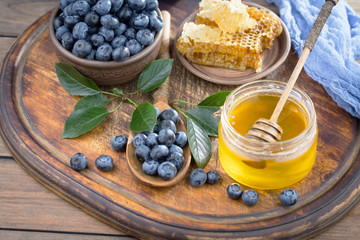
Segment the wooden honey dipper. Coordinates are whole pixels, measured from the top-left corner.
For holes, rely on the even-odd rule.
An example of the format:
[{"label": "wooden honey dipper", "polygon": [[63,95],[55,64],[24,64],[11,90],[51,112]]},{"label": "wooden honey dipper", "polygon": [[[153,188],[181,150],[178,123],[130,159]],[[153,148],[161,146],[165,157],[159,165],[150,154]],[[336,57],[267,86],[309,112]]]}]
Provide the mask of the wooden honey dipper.
[{"label": "wooden honey dipper", "polygon": [[298,77],[302,69],[309,54],[314,46],[321,31],[326,21],[330,14],[332,9],[338,2],[338,0],[326,0],[311,30],[309,35],[306,40],[303,51],[281,96],[274,110],[270,119],[260,118],[252,125],[250,130],[246,134],[247,137],[260,141],[267,142],[275,142],[281,140],[282,129],[277,123],[278,118]]}]

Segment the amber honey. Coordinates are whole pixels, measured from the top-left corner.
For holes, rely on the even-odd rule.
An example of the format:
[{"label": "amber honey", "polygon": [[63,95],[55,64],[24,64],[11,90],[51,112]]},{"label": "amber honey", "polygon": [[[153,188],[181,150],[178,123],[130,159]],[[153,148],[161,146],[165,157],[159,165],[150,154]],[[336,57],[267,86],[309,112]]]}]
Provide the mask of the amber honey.
[{"label": "amber honey", "polygon": [[221,122],[219,126],[219,156],[222,166],[233,179],[247,186],[260,189],[273,189],[285,187],[295,183],[304,178],[311,169],[314,163],[316,155],[317,137],[316,117],[313,105],[310,98],[304,93],[296,88],[279,116],[278,123],[284,130],[281,141],[274,143],[261,143],[245,137],[246,132],[250,129],[251,125],[259,118],[265,118],[269,119],[280,97],[284,84],[280,82],[265,80],[245,85],[237,89],[230,95],[225,103],[221,118]]}]

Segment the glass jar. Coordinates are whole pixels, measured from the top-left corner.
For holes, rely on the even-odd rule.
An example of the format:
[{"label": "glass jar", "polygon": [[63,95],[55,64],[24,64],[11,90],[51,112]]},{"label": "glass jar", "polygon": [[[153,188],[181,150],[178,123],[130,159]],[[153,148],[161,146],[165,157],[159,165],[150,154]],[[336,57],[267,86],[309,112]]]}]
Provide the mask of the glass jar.
[{"label": "glass jar", "polygon": [[278,119],[278,124],[284,129],[283,140],[273,143],[261,142],[245,137],[245,133],[249,130],[251,125],[260,117],[269,119],[283,90],[287,83],[271,80],[260,80],[243,85],[232,92],[227,98],[224,104],[221,114],[221,120],[219,126],[219,158],[222,165],[226,172],[235,180],[242,184],[253,188],[262,189],[273,189],[282,188],[293,184],[304,178],[311,169],[314,163],[316,155],[317,139],[318,135],[315,108],[309,96],[297,88],[293,89],[283,110]]}]

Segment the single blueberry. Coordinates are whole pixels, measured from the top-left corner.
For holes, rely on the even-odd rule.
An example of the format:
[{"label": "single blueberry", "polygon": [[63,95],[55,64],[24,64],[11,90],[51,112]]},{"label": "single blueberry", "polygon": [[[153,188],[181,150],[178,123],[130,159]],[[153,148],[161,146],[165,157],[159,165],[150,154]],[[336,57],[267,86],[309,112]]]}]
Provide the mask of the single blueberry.
[{"label": "single blueberry", "polygon": [[178,146],[174,144],[169,148],[169,154],[174,153],[176,152],[182,154],[183,156],[183,149]]},{"label": "single blueberry", "polygon": [[127,27],[125,26],[127,25],[121,22],[118,28],[114,30],[115,35],[118,36],[122,35],[125,31]]},{"label": "single blueberry", "polygon": [[135,149],[135,155],[138,160],[142,162],[149,160],[150,160],[150,148],[145,145],[141,145]]},{"label": "single blueberry", "polygon": [[90,43],[85,40],[81,39],[77,41],[76,41],[73,47],[72,52],[74,54],[79,57],[85,58],[87,56],[91,53],[92,47]]},{"label": "single blueberry", "polygon": [[105,39],[108,42],[110,42],[114,39],[115,35],[114,31],[110,29],[108,29],[104,27],[100,27],[98,34],[102,35]]},{"label": "single blueberry", "polygon": [[56,17],[54,20],[54,24],[53,24],[55,31],[61,26],[63,25],[63,19],[60,17]]},{"label": "single blueberry", "polygon": [[138,31],[136,35],[136,39],[138,40],[140,44],[147,46],[154,42],[154,35],[152,33],[149,29],[142,29]]},{"label": "single blueberry", "polygon": [[176,176],[177,172],[176,166],[173,163],[165,161],[166,162],[162,162],[158,167],[157,171],[159,176],[164,180],[170,180],[174,178]]},{"label": "single blueberry", "polygon": [[158,134],[154,133],[150,133],[147,137],[146,141],[146,145],[150,148],[152,148],[157,145],[158,145]]},{"label": "single blueberry", "polygon": [[66,49],[71,51],[72,47],[73,49],[74,42],[75,42],[73,37],[71,33],[69,32],[67,32],[63,34],[61,39],[61,43],[64,48],[66,48]]},{"label": "single blueberry", "polygon": [[150,157],[154,160],[161,162],[165,161],[169,153],[169,149],[164,145],[157,145],[153,147],[150,152]]},{"label": "single blueberry", "polygon": [[149,11],[150,10],[156,10],[159,6],[158,0],[146,0],[146,5],[145,10]]},{"label": "single blueberry", "polygon": [[100,155],[95,161],[95,165],[99,170],[104,171],[110,171],[113,167],[113,160],[111,156],[103,154],[104,155]]},{"label": "single blueberry", "polygon": [[119,20],[123,22],[125,22],[129,21],[133,13],[132,9],[127,5],[129,4],[125,4],[120,10],[117,15]]},{"label": "single blueberry", "polygon": [[98,25],[100,20],[100,19],[99,15],[95,12],[93,11],[91,11],[87,13],[84,19],[84,21],[88,26],[93,27]]},{"label": "single blueberry", "polygon": [[130,40],[126,42],[125,46],[129,49],[130,53],[130,55],[134,55],[138,53],[143,50],[143,46],[135,39],[130,39]]},{"label": "single blueberry", "polygon": [[64,10],[65,8],[68,4],[68,0],[60,0],[59,2],[59,6],[61,10]]},{"label": "single blueberry", "polygon": [[151,30],[153,30],[157,32],[161,30],[163,27],[163,21],[161,17],[156,15],[150,15],[149,18],[149,23]]},{"label": "single blueberry", "polygon": [[165,129],[170,129],[175,134],[177,130],[175,123],[171,120],[165,119],[166,120],[161,120],[159,124],[160,128],[160,130]]},{"label": "single blueberry", "polygon": [[120,24],[119,20],[117,18],[110,14],[105,14],[107,15],[101,16],[100,21],[101,25],[108,29],[114,30],[118,28],[119,28]]},{"label": "single blueberry", "polygon": [[167,157],[166,161],[173,163],[176,167],[178,171],[181,169],[184,164],[184,156],[182,154],[175,152],[173,153],[169,153],[168,157]]},{"label": "single blueberry", "polygon": [[128,0],[128,4],[131,9],[138,12],[142,10],[146,7],[146,0]]},{"label": "single blueberry", "polygon": [[92,49],[90,53],[86,58],[86,59],[91,60],[95,60],[96,50],[94,49]]},{"label": "single blueberry", "polygon": [[79,22],[77,23],[76,23],[73,29],[72,33],[74,38],[78,40],[79,39],[83,39],[87,38],[88,34],[88,27],[86,23],[84,22]]},{"label": "single blueberry", "polygon": [[161,130],[160,131],[158,135],[158,140],[159,144],[166,145],[164,146],[171,147],[175,140],[175,135],[173,131],[169,129],[166,128]]},{"label": "single blueberry", "polygon": [[135,29],[134,29],[130,27],[131,28],[127,28],[124,33],[124,36],[128,38],[126,39],[135,39],[136,37],[136,33]]},{"label": "single blueberry", "polygon": [[138,134],[134,136],[133,143],[134,147],[136,148],[140,146],[141,145],[145,145],[146,143],[147,136],[146,135],[142,133],[138,133]]},{"label": "single blueberry", "polygon": [[160,126],[159,123],[156,123],[154,127],[154,128],[153,132],[158,134],[160,130]]},{"label": "single blueberry", "polygon": [[281,203],[285,206],[289,206],[293,205],[297,202],[298,198],[298,195],[296,191],[291,189],[284,189],[280,194],[279,199]]},{"label": "single blueberry", "polygon": [[240,199],[241,196],[243,192],[242,191],[239,184],[235,183],[231,183],[233,184],[228,185],[227,190],[226,189],[228,197],[230,197],[230,198],[235,200]]},{"label": "single blueberry", "polygon": [[96,59],[100,61],[108,61],[110,60],[112,55],[113,49],[109,44],[105,43],[97,48],[96,55]]},{"label": "single blueberry", "polygon": [[120,35],[116,37],[112,40],[111,45],[114,49],[119,47],[124,46],[127,40],[127,38],[125,36],[121,35]]},{"label": "single blueberry", "polygon": [[101,16],[102,16],[109,13],[111,9],[112,5],[111,1],[109,0],[100,0],[93,6],[93,10],[99,14]]},{"label": "single blueberry", "polygon": [[175,134],[175,140],[174,144],[175,144],[182,148],[187,144],[187,136],[185,132],[184,131],[180,131]]},{"label": "single blueberry", "polygon": [[127,141],[128,141],[127,137],[123,135],[119,134],[120,135],[113,136],[110,141],[110,144],[112,148],[116,151],[120,151],[121,152],[126,150]]},{"label": "single blueberry", "polygon": [[142,170],[143,170],[145,174],[154,176],[155,174],[156,176],[159,165],[159,162],[158,162],[154,160],[147,160],[149,161],[144,161],[142,165]]},{"label": "single blueberry", "polygon": [[212,171],[207,172],[207,183],[211,184],[215,184],[219,182],[221,177],[218,171],[214,170],[210,170]]},{"label": "single blueberry", "polygon": [[179,119],[180,119],[178,114],[176,110],[169,108],[171,109],[165,109],[160,115],[159,119],[162,120],[172,120],[176,125],[179,121]]},{"label": "single blueberry", "polygon": [[129,22],[130,26],[136,30],[138,30],[143,29],[147,27],[149,23],[149,18],[146,14],[142,13],[140,13],[132,16]]},{"label": "single blueberry", "polygon": [[196,168],[198,169],[194,169],[190,174],[189,179],[191,185],[195,187],[199,187],[205,184],[206,180],[207,180],[207,176],[204,170],[200,168]]},{"label": "single blueberry", "polygon": [[90,41],[95,48],[96,48],[104,44],[105,43],[105,39],[102,35],[98,34],[93,34],[90,39]]},{"label": "single blueberry", "polygon": [[80,17],[76,15],[72,16],[69,16],[65,17],[64,21],[64,25],[68,27],[69,28],[73,28],[75,25],[76,24],[79,22],[80,22]]},{"label": "single blueberry", "polygon": [[56,37],[60,42],[61,40],[61,38],[64,33],[69,32],[70,32],[69,28],[65,26],[60,26],[56,31]]},{"label": "single blueberry", "polygon": [[242,200],[244,204],[248,206],[252,206],[256,204],[259,200],[259,197],[256,191],[252,190],[245,190],[242,195]]},{"label": "single blueberry", "polygon": [[154,106],[155,109],[157,114],[157,118],[159,118],[160,113],[161,113],[158,107],[156,106]]},{"label": "single blueberry", "polygon": [[158,15],[158,14],[156,10],[146,10],[144,13],[149,17],[151,15],[159,16]]},{"label": "single blueberry", "polygon": [[76,153],[70,158],[70,162],[71,168],[77,171],[80,171],[86,168],[87,164],[87,158],[84,154],[80,153]]},{"label": "single blueberry", "polygon": [[90,6],[87,1],[81,0],[74,2],[72,6],[72,12],[76,14],[81,17],[81,16],[85,16],[90,10]]},{"label": "single blueberry", "polygon": [[68,16],[72,16],[76,14],[72,11],[72,9],[73,3],[70,4],[64,8],[63,12],[65,17]]},{"label": "single blueberry", "polygon": [[130,56],[130,52],[128,48],[123,46],[121,46],[116,48],[115,48],[112,53],[113,60],[116,61],[123,61],[129,58]]},{"label": "single blueberry", "polygon": [[124,0],[111,0],[112,5],[111,12],[115,13],[119,11],[123,4]]}]

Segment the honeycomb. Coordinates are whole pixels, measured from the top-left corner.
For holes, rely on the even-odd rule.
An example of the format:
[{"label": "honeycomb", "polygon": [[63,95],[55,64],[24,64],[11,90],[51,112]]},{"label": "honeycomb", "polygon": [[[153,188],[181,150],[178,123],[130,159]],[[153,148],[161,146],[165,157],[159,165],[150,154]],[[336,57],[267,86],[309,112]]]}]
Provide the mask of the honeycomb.
[{"label": "honeycomb", "polygon": [[[215,13],[220,2],[230,2],[222,0],[204,0],[200,3],[200,7],[195,22],[186,23],[183,28],[181,35],[177,41],[176,46],[179,52],[190,61],[194,63],[199,64],[225,68],[242,71],[245,71],[247,67],[252,68],[260,73],[263,61],[263,48],[270,48],[275,38],[281,34],[282,30],[281,24],[276,15],[265,10],[252,7],[245,7],[249,19],[257,23],[242,23],[243,25],[237,28],[235,32],[228,33],[230,28],[226,30],[221,29],[216,19],[217,14]],[[223,19],[236,19],[227,16],[223,14]],[[235,2],[241,0],[231,0]],[[230,12],[226,14],[234,14]]]}]

